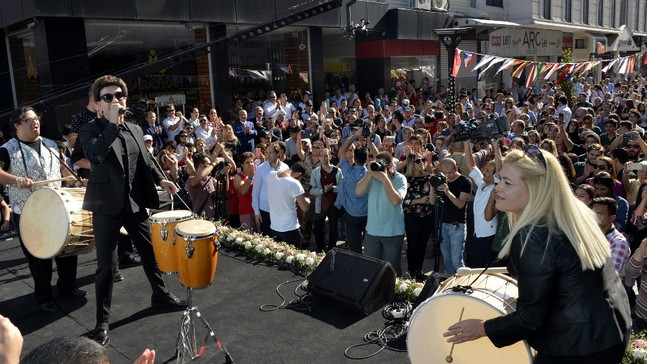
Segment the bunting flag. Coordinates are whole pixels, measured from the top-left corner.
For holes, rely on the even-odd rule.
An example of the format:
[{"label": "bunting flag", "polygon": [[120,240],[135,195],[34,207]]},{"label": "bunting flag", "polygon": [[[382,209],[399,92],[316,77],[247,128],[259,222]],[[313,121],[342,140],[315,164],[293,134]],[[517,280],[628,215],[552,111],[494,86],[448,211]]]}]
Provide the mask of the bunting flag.
[{"label": "bunting flag", "polygon": [[555,63],[550,70],[546,75],[544,78],[546,80],[550,79],[561,66],[561,64],[559,63]]},{"label": "bunting flag", "polygon": [[[608,73],[612,68],[618,73],[625,74],[637,72],[639,65],[647,65],[647,51],[634,54],[614,59],[609,59],[568,63],[539,62],[527,60],[521,60],[517,59],[484,54],[456,49],[455,53],[453,74],[454,78],[463,63],[466,68],[471,67],[478,55],[482,59],[473,67],[471,71],[479,71],[477,78],[481,79],[485,72],[498,63],[502,63],[494,74],[513,69],[511,76],[517,78],[521,76],[524,70],[528,65],[532,65],[527,79],[526,84],[532,83],[540,77],[542,77],[547,80],[558,74],[557,81],[558,84],[568,80],[572,80],[575,75],[580,74],[584,74],[590,71],[595,67],[599,66],[603,67],[601,72]],[[461,52],[463,55],[462,62],[460,56]],[[557,72],[561,70],[559,74]]]},{"label": "bunting flag", "polygon": [[499,57],[495,57],[485,69],[484,69],[478,74],[477,79],[479,79],[480,81],[481,78],[488,69],[494,65],[501,62],[505,60],[505,58]]},{"label": "bunting flag", "polygon": [[470,67],[476,58],[476,53],[472,52],[464,51],[462,51],[464,55],[464,63],[465,67]]},{"label": "bunting flag", "polygon": [[515,78],[519,78],[523,70],[530,62],[525,61],[523,62],[522,62],[512,74],[511,76]]},{"label": "bunting flag", "polygon": [[309,79],[308,72],[299,72],[299,75],[300,79],[306,83],[309,83]]},{"label": "bunting flag", "polygon": [[457,48],[455,50],[454,56],[452,73],[452,77],[456,77],[459,70],[461,66],[461,59],[460,55],[461,51]]},{"label": "bunting flag", "polygon": [[532,66],[530,72],[529,72],[527,77],[525,86],[526,88],[530,88],[534,79],[536,67],[538,65],[534,62],[532,62]]},{"label": "bunting flag", "polygon": [[487,55],[483,57],[472,70],[473,71],[475,71],[480,68],[484,65],[488,63],[493,60],[495,56]]},{"label": "bunting flag", "polygon": [[522,61],[514,59],[507,59],[503,64],[497,71],[496,74],[509,68],[513,67],[517,64],[521,63]]}]

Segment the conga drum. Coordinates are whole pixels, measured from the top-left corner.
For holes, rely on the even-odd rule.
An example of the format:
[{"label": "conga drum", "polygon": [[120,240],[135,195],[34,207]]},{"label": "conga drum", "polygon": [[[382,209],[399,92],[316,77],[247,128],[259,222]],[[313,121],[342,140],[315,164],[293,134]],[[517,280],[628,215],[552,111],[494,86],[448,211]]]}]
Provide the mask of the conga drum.
[{"label": "conga drum", "polygon": [[408,331],[407,344],[407,351],[412,364],[471,364],[476,363],[491,364],[500,363],[531,364],[533,359],[529,345],[524,340],[503,348],[496,348],[486,336],[476,340],[458,344],[452,346],[443,335],[447,328],[461,320],[472,319],[485,320],[505,315],[514,311],[518,294],[517,281],[502,274],[483,274],[477,280],[478,272],[462,276],[456,276],[446,280],[438,289],[435,294],[418,306],[412,314]]},{"label": "conga drum", "polygon": [[20,233],[22,241],[29,252],[34,256],[41,259],[49,259],[61,256],[67,256],[90,253],[95,249],[94,237],[91,212],[82,209],[85,192],[85,188],[53,188],[45,187],[32,192],[23,206],[20,223]]},{"label": "conga drum", "polygon": [[217,264],[218,252],[218,245],[215,225],[211,222],[204,220],[190,220],[179,223],[175,228],[175,232],[177,240],[175,246],[180,280],[183,286],[193,289],[206,288],[213,282]]},{"label": "conga drum", "polygon": [[174,245],[176,244],[175,228],[178,223],[192,219],[192,212],[185,210],[176,210],[174,211],[165,211],[157,213],[149,217],[149,221],[151,229],[151,238],[155,257],[157,261],[160,271],[166,273],[174,273],[178,271],[178,267]]}]

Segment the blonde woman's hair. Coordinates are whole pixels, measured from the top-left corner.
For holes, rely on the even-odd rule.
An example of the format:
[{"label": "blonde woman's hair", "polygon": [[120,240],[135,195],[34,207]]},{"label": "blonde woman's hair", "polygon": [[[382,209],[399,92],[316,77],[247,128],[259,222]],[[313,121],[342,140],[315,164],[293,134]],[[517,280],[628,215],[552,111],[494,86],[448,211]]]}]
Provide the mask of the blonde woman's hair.
[{"label": "blonde woman's hair", "polygon": [[[593,211],[575,197],[570,188],[569,183],[558,160],[550,153],[540,150],[546,163],[546,168],[541,161],[534,157],[530,157],[522,151],[513,150],[504,158],[504,164],[513,165],[520,169],[529,191],[529,200],[527,206],[520,215],[508,212],[508,222],[510,226],[510,232],[498,257],[504,257],[508,255],[514,237],[523,229],[530,228],[522,243],[521,255],[523,254],[527,243],[535,227],[547,225],[550,236],[562,233],[567,237],[580,258],[583,269],[595,269],[603,266],[611,256],[609,244],[597,223],[597,219]],[[547,244],[551,243],[549,238]]]}]

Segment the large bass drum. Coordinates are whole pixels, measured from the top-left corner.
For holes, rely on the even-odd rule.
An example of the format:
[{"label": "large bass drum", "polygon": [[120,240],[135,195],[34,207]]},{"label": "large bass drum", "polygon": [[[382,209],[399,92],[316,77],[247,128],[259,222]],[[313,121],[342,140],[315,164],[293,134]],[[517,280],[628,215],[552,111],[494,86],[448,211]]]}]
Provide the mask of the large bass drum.
[{"label": "large bass drum", "polygon": [[[412,314],[408,331],[407,344],[407,351],[412,364],[470,364],[479,363],[486,364],[513,363],[517,364],[532,363],[533,358],[530,348],[524,340],[503,348],[496,348],[487,337],[468,342],[452,345],[443,334],[452,325],[460,320],[473,319],[485,320],[505,315],[514,311],[518,294],[516,281],[502,274],[483,274],[477,280],[478,272],[455,277],[446,280],[438,289],[435,294],[418,306]],[[468,286],[472,288],[465,290],[459,288]]]},{"label": "large bass drum", "polygon": [[20,221],[20,234],[23,242],[28,251],[35,257],[44,259],[89,253],[95,249],[92,221],[92,212],[81,209],[85,193],[85,188],[42,188],[33,192],[26,201],[23,208]]}]

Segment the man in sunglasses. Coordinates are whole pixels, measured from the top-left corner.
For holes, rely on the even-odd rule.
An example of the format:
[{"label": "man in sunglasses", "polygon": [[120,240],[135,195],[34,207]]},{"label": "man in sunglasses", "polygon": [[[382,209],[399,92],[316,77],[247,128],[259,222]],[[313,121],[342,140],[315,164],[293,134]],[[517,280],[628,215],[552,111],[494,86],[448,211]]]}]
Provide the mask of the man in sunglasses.
[{"label": "man in sunglasses", "polygon": [[95,277],[96,299],[96,326],[89,336],[102,345],[107,345],[109,341],[108,333],[112,295],[113,273],[111,268],[120,227],[124,227],[131,237],[141,257],[143,267],[153,292],[151,303],[152,307],[179,310],[186,308],[186,302],[179,299],[169,292],[165,285],[155,259],[150,238],[147,208],[155,209],[159,207],[159,199],[155,186],[159,185],[171,195],[177,194],[177,187],[155,168],[154,163],[144,144],[142,128],[134,124],[124,122],[124,112],[128,90],[124,80],[113,76],[102,76],[93,83],[92,87],[97,113],[97,119],[81,128],[79,135],[87,158],[92,166],[90,178],[84,199],[83,208],[93,213],[93,224],[98,265]]},{"label": "man in sunglasses", "polygon": [[167,135],[167,140],[174,140],[176,136],[180,134],[183,130],[184,124],[188,122],[180,112],[176,110],[173,104],[166,106],[166,118],[162,122],[163,128]]}]

